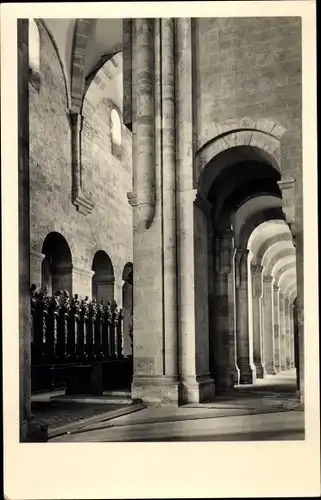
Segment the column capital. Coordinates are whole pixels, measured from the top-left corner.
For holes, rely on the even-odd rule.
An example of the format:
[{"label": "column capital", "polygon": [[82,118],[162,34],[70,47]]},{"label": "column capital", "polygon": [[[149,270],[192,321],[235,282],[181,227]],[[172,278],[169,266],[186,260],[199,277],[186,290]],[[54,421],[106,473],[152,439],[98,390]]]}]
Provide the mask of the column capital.
[{"label": "column capital", "polygon": [[209,217],[211,213],[212,207],[211,203],[210,203],[202,197],[198,190],[194,190],[195,192],[195,197],[194,204],[207,216],[205,217]]},{"label": "column capital", "polygon": [[45,254],[43,254],[43,253],[32,250],[30,250],[30,257],[34,259],[35,260],[42,262],[44,259],[45,258]]},{"label": "column capital", "polygon": [[261,274],[263,270],[263,266],[261,265],[251,264],[251,271],[252,275],[256,275]]},{"label": "column capital", "polygon": [[137,197],[136,193],[130,192],[128,192],[127,195],[128,203],[133,207],[131,208],[137,207]]},{"label": "column capital", "polygon": [[263,275],[263,284],[267,285],[271,285],[273,280],[273,277],[269,275]]},{"label": "column capital", "polygon": [[220,240],[232,239],[234,235],[234,234],[233,230],[229,227],[226,228],[217,230],[215,233],[217,239],[218,238]]},{"label": "column capital", "polygon": [[84,116],[80,113],[76,111],[70,110],[69,111],[67,114],[71,128],[78,132],[81,132],[83,124],[84,118]]},{"label": "column capital", "polygon": [[238,287],[246,284],[248,276],[247,261],[248,256],[249,254],[249,250],[247,249],[240,248],[236,248],[235,257],[235,262],[236,282],[236,286]]},{"label": "column capital", "polygon": [[72,269],[73,273],[86,276],[91,277],[94,275],[94,271],[88,269],[80,268],[82,267],[73,266]]},{"label": "column capital", "polygon": [[293,238],[293,243],[295,243],[295,181],[294,177],[289,179],[282,179],[278,181],[278,185],[282,193],[282,209],[285,216],[286,221],[290,228]]},{"label": "column capital", "polygon": [[274,292],[278,292],[279,290],[279,286],[275,283],[273,283],[273,290]]}]

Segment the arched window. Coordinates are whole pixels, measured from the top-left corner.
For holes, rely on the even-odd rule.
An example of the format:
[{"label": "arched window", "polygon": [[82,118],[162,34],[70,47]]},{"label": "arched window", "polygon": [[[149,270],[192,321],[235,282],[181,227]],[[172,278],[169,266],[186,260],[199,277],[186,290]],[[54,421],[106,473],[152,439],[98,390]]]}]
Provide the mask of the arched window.
[{"label": "arched window", "polygon": [[36,23],[33,19],[29,19],[29,67],[34,73],[38,74],[40,70],[40,42],[39,31]]},{"label": "arched window", "polygon": [[115,144],[119,145],[121,144],[122,134],[122,127],[121,120],[120,116],[118,112],[114,107],[111,112],[111,130],[112,142]]},{"label": "arched window", "polygon": [[111,123],[111,138],[112,154],[118,158],[120,159],[121,157],[121,153],[122,131],[122,124],[120,115],[116,108],[112,108],[110,117]]}]

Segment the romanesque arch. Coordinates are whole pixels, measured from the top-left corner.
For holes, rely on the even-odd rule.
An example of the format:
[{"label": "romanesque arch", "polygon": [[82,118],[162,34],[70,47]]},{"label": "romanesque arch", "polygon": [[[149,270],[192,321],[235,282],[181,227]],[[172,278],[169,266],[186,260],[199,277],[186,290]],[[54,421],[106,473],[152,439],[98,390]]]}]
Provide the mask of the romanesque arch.
[{"label": "romanesque arch", "polygon": [[51,232],[46,237],[43,243],[42,250],[42,254],[44,254],[44,259],[42,263],[42,287],[47,286],[49,293],[54,293],[57,291],[67,290],[71,296],[72,292],[72,256],[70,248],[64,236],[57,232]]},{"label": "romanesque arch", "polygon": [[92,267],[94,274],[92,278],[92,296],[98,301],[102,300],[106,303],[110,302],[111,303],[114,299],[114,285],[115,279],[113,266],[110,258],[106,252],[102,250],[100,250],[95,253],[93,260]]}]

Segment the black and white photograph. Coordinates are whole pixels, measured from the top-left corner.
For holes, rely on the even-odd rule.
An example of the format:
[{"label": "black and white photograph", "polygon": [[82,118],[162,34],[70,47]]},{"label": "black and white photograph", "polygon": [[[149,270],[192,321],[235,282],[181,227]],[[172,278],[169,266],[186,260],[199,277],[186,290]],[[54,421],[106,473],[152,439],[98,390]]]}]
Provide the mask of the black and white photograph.
[{"label": "black and white photograph", "polygon": [[[305,261],[308,257],[309,237],[304,209],[303,134],[303,67],[302,18],[289,8],[286,15],[250,15],[221,15],[181,17],[127,17],[121,1],[112,16],[76,17],[57,16],[48,6],[47,16],[17,16],[17,121],[18,317],[19,359],[19,443],[71,444],[75,443],[238,442],[304,442],[306,438],[306,337],[318,340],[318,331],[306,331],[306,286]],[[236,2],[259,4],[292,2]]]}]

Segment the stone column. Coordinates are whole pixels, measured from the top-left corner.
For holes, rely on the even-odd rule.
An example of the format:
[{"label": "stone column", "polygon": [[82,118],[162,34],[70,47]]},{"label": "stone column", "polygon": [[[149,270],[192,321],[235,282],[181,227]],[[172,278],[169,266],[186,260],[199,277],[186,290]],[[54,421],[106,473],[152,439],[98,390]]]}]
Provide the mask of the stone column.
[{"label": "stone column", "polygon": [[84,269],[73,265],[72,274],[72,285],[73,293],[78,295],[83,298],[87,296],[92,298],[92,278],[94,274],[93,270]]},{"label": "stone column", "polygon": [[29,163],[29,97],[28,78],[29,74],[28,53],[28,20],[18,18],[18,162],[19,170],[18,174],[19,204],[18,210],[19,218],[19,408],[20,442],[36,442],[48,440],[47,431],[34,417],[31,412],[31,322],[30,291],[30,186]]},{"label": "stone column", "polygon": [[160,22],[160,31],[161,57],[159,61],[162,66],[161,79],[162,125],[162,162],[163,220],[162,224],[163,242],[164,303],[164,318],[165,374],[171,377],[176,377],[178,373],[177,352],[178,347],[177,326],[177,277],[176,268],[177,264],[176,255],[177,251],[176,240],[176,175],[175,104],[175,86],[174,19],[162,18]]},{"label": "stone column", "polygon": [[272,284],[273,278],[267,275],[263,275],[263,331],[264,353],[264,363],[265,369],[267,374],[275,374],[274,342],[274,316],[272,288]]},{"label": "stone column", "polygon": [[237,362],[240,373],[240,384],[253,384],[256,379],[256,370],[252,359],[250,353],[249,324],[248,313],[248,255],[249,251],[245,249],[238,249],[235,258],[236,284],[236,311],[237,319],[236,324],[237,346]]},{"label": "stone column", "polygon": [[[228,307],[229,329],[230,355],[230,361],[229,366],[233,377],[233,381],[235,385],[239,385],[240,381],[240,372],[239,368],[237,364],[237,345],[236,324],[237,320],[236,313],[236,286],[235,263],[235,256],[236,250],[234,247],[231,255],[231,269],[228,275]],[[232,245],[234,246],[234,240]]]},{"label": "stone column", "polygon": [[273,298],[274,320],[274,341],[275,363],[275,368],[276,372],[279,372],[281,368],[280,355],[280,319],[279,296],[279,287],[274,282],[273,287]]},{"label": "stone column", "polygon": [[279,294],[280,322],[280,363],[281,371],[287,370],[286,369],[286,332],[285,327],[286,329],[285,318],[285,298],[284,294],[280,291],[279,290]]},{"label": "stone column", "polygon": [[297,358],[297,387],[300,397],[302,403],[304,403],[304,314],[304,273],[303,258],[304,254],[303,227],[303,206],[302,167],[297,170],[296,180],[292,178],[283,178],[278,184],[282,192],[282,199],[283,211],[292,234],[294,245],[296,249],[297,294],[295,310],[295,330]]},{"label": "stone column", "polygon": [[216,350],[215,368],[216,380],[215,378],[216,394],[230,391],[234,386],[234,382],[238,380],[239,376],[235,358],[235,351],[236,351],[234,331],[234,305],[232,268],[233,250],[233,232],[228,228],[216,233],[216,274],[215,278],[216,282],[215,315],[215,352]]},{"label": "stone column", "polygon": [[293,302],[290,302],[289,308],[290,324],[289,323],[290,329],[289,327],[290,333],[290,369],[295,368],[295,364],[294,345],[294,307]]},{"label": "stone column", "polygon": [[45,257],[44,253],[37,252],[33,250],[30,250],[30,284],[32,284],[36,285],[37,289],[42,288],[43,285],[42,280],[42,264]]},{"label": "stone column", "polygon": [[286,296],[284,301],[285,303],[285,339],[286,359],[286,369],[289,370],[290,368],[290,320],[289,307],[290,305],[289,300]]},{"label": "stone column", "polygon": [[175,225],[176,217],[175,184],[174,83],[174,67],[173,21],[169,19],[134,19],[133,24],[133,85],[132,89],[133,107],[133,173],[135,193],[129,197],[134,210],[134,262],[135,276],[133,294],[134,307],[133,328],[133,341],[134,373],[132,387],[132,398],[139,398],[148,403],[177,404],[179,398],[178,381],[176,304],[176,232]]},{"label": "stone column", "polygon": [[264,365],[262,343],[261,320],[261,314],[260,299],[262,295],[262,277],[263,267],[260,265],[251,265],[252,285],[252,296],[253,318],[253,359],[256,369],[256,374],[257,378],[264,378]]},{"label": "stone column", "polygon": [[176,152],[178,209],[177,219],[178,251],[178,321],[180,368],[180,399],[182,403],[209,401],[214,397],[214,382],[209,373],[209,329],[208,306],[208,268],[207,261],[208,255],[207,232],[208,218],[210,207],[199,197],[194,189],[194,145],[193,122],[193,98],[192,57],[194,52],[192,48],[192,20],[188,18],[177,18],[175,22],[176,44],[176,118],[177,143]]}]

